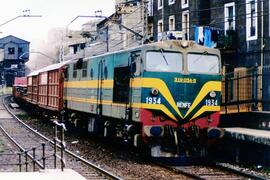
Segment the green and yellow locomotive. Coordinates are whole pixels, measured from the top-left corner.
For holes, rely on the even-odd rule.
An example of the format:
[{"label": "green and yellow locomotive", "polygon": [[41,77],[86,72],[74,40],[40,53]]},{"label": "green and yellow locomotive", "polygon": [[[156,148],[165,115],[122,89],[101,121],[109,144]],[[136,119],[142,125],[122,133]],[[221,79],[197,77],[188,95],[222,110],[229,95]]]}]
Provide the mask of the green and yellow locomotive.
[{"label": "green and yellow locomotive", "polygon": [[200,148],[207,144],[208,138],[215,138],[220,136],[221,132],[217,127],[219,120],[221,85],[221,65],[220,54],[217,49],[212,49],[201,46],[189,41],[164,41],[144,45],[131,49],[85,58],[68,64],[65,72],[64,93],[64,106],[67,119],[78,126],[83,126],[87,127],[88,131],[94,133],[107,137],[119,137],[126,141],[132,142],[136,146],[148,146],[153,157],[176,157],[180,155],[187,155],[198,152]]}]

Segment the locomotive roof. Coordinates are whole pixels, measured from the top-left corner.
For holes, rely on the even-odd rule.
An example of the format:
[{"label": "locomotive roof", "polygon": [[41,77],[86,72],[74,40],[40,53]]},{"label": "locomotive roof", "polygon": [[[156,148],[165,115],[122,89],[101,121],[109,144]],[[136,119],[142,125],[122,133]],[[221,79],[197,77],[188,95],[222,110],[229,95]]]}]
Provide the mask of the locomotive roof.
[{"label": "locomotive roof", "polygon": [[[134,51],[136,50],[150,48],[155,49],[159,50],[158,49],[162,48],[166,50],[166,49],[170,49],[173,47],[180,47],[181,49],[181,45],[184,41],[188,42],[189,48],[191,48],[195,47],[202,50],[202,51],[219,52],[219,50],[217,49],[211,48],[196,44],[195,41],[177,40],[168,40],[166,41],[161,41],[147,44],[139,45],[141,46],[132,47],[127,49],[116,51],[106,53],[98,55],[96,55],[89,57],[84,57],[87,58],[96,57],[100,57],[108,55],[115,54],[127,51]],[[182,48],[185,49],[189,49],[187,48]]]},{"label": "locomotive roof", "polygon": [[[149,48],[156,49],[164,48],[166,51],[166,49],[170,49],[173,47],[181,47],[181,43],[185,42],[182,40],[171,40],[169,41],[162,41],[146,44],[144,44],[140,46],[133,47],[131,48],[118,51],[110,52],[94,56],[89,57],[85,57],[84,59],[94,57],[94,58],[99,57],[105,56],[113,54],[121,53],[127,51],[134,51],[136,50]],[[59,68],[67,64],[70,64],[77,61],[79,59],[72,59],[59,63],[50,65],[41,69],[32,72],[27,76],[35,76],[42,72],[44,72],[54,70]],[[193,41],[185,41],[188,42],[189,47],[196,47],[202,50],[203,51],[217,52],[220,50],[216,49],[210,48],[200,45],[197,44]]]}]

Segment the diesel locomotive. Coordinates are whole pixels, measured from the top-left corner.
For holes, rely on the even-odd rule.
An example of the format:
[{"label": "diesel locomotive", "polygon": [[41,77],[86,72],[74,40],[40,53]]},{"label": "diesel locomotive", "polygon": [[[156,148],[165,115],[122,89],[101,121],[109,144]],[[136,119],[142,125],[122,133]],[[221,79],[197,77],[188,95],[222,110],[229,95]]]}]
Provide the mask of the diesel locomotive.
[{"label": "diesel locomotive", "polygon": [[[84,127],[91,133],[108,138],[115,137],[121,138],[123,141],[132,143],[136,147],[147,147],[153,157],[170,157],[187,156],[197,154],[208,145],[211,140],[220,137],[223,133],[218,127],[220,113],[221,81],[221,60],[219,50],[208,48],[198,45],[191,41],[165,41],[142,45],[134,48],[71,61],[40,70],[36,73],[31,73],[36,76],[36,96],[35,103],[31,102],[31,97],[24,99],[50,114],[58,114],[64,120],[72,123],[77,127]],[[35,78],[28,76],[28,82]],[[56,76],[49,76],[55,71]],[[32,95],[27,91],[26,96]]]}]

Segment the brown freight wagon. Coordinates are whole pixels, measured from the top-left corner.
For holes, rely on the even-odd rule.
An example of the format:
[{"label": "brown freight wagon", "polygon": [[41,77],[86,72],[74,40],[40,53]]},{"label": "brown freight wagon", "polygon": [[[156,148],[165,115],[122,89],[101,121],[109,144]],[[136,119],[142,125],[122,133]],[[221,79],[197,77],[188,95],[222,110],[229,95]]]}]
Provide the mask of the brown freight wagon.
[{"label": "brown freight wagon", "polygon": [[13,92],[13,97],[16,99],[24,99],[26,98],[27,86],[27,78],[25,77],[15,77],[12,92],[13,90],[12,94]]},{"label": "brown freight wagon", "polygon": [[54,64],[46,67],[40,70],[38,76],[39,83],[38,86],[38,106],[44,109],[52,111],[59,112],[62,110],[63,106],[63,93],[64,79],[64,75],[65,65],[67,62],[64,63]]},{"label": "brown freight wagon", "polygon": [[30,103],[35,104],[37,104],[38,98],[38,76],[39,70],[35,71],[34,71],[30,73],[27,77],[27,96],[26,100]]}]

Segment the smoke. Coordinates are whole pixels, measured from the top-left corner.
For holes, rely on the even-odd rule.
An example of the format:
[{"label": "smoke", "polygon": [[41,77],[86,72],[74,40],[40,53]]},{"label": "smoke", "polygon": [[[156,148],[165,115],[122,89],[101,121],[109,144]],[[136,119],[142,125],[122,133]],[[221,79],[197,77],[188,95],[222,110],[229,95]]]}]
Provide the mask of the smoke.
[{"label": "smoke", "polygon": [[65,46],[66,38],[66,30],[63,28],[54,28],[49,30],[48,35],[47,41],[44,41],[40,42],[36,49],[31,49],[30,52],[30,58],[26,65],[30,70],[30,71],[37,70],[52,64],[57,63],[59,62],[60,52],[60,50],[61,46]]}]

